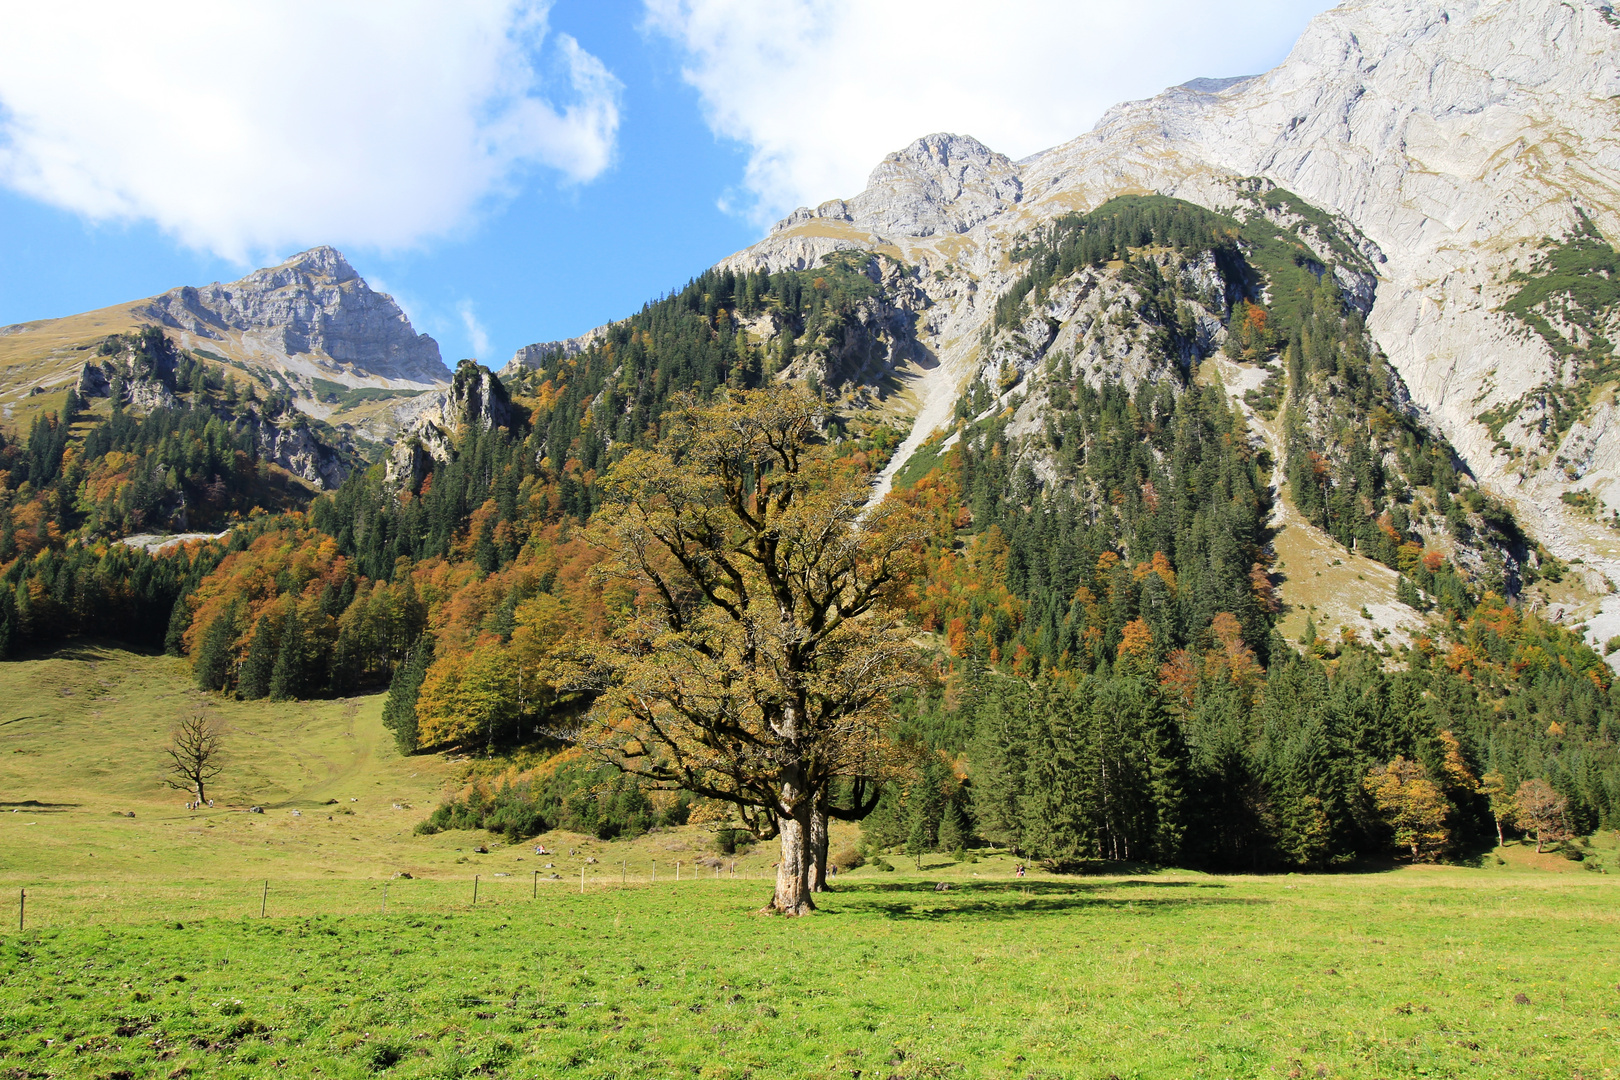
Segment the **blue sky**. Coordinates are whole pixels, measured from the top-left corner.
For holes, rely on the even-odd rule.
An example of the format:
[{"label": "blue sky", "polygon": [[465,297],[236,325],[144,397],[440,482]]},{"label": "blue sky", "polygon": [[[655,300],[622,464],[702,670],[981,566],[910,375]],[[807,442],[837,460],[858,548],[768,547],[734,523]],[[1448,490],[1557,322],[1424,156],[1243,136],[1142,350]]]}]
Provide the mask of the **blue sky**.
[{"label": "blue sky", "polygon": [[[639,306],[762,235],[767,223],[794,206],[855,193],[882,154],[933,130],[970,133],[1016,159],[1083,132],[1108,105],[1196,77],[1256,73],[1282,60],[1322,0],[1240,0],[1224,5],[1148,0],[1129,8],[1096,0],[1013,0],[994,9],[964,0],[504,0],[376,5],[294,0],[250,21],[190,0],[163,0],[171,18],[129,16],[130,5],[106,4],[105,18],[89,20],[39,5],[0,46],[0,324],[71,314],[187,285],[228,279],[319,242],[336,244],[375,286],[391,291],[450,361],[473,354],[497,367],[520,345],[578,334]],[[145,51],[161,75],[144,75],[126,60]]]}]

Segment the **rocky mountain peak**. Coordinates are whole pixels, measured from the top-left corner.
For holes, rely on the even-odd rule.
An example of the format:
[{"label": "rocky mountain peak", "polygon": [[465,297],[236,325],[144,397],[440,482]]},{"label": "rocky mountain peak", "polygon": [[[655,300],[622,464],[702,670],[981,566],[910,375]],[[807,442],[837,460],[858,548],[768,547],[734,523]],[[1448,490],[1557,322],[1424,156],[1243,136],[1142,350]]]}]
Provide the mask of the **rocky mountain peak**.
[{"label": "rocky mountain peak", "polygon": [[249,280],[261,276],[273,276],[281,272],[288,272],[314,279],[321,279],[334,284],[359,280],[360,276],[348,262],[345,256],[336,248],[326,245],[321,245],[291,256],[276,266],[258,271],[243,280]]},{"label": "rocky mountain peak", "polygon": [[966,232],[984,220],[1020,202],[1023,190],[1017,164],[971,137],[940,132],[917,139],[907,147],[886,156],[871,173],[865,191],[849,200],[834,199],[812,210],[802,207],[772,228],[773,235],[816,218],[847,221],[859,229],[885,236],[925,237]]},{"label": "rocky mountain peak", "polygon": [[372,290],[337,249],[322,245],[229,283],[174,289],[153,299],[141,314],[205,340],[241,340],[249,352],[265,357],[277,366],[297,370],[308,368],[331,380],[355,384],[377,379],[418,387],[441,386],[450,378],[433,337],[416,333],[405,313],[390,296]]},{"label": "rocky mountain peak", "polygon": [[[1015,283],[1018,268],[1004,269],[1010,246],[1046,223],[1128,193],[1172,196],[1221,212],[1255,206],[1267,214],[1292,205],[1303,237],[1337,233],[1348,247],[1327,252],[1336,272],[1364,263],[1377,274],[1378,288],[1355,293],[1370,306],[1366,324],[1426,417],[1450,440],[1484,487],[1513,506],[1521,521],[1563,558],[1583,557],[1589,578],[1620,580],[1620,554],[1606,525],[1568,512],[1568,495],[1595,504],[1605,522],[1620,511],[1620,408],[1612,407],[1613,377],[1601,364],[1575,365],[1566,358],[1596,341],[1572,322],[1574,287],[1549,278],[1548,252],[1589,228],[1608,245],[1620,234],[1620,201],[1620,16],[1611,0],[1348,0],[1312,20],[1285,61],[1265,74],[1229,79],[1200,78],[1110,110],[1090,132],[1015,164],[964,137],[930,135],[883,159],[860,195],[796,212],[757,245],[724,261],[731,268],[807,269],[840,249],[888,249],[921,268],[929,305],[919,318],[920,340],[941,362],[916,382],[933,388],[918,412],[916,440],[950,417],[958,391],[982,361],[977,345],[996,298]],[[1526,274],[1565,290],[1529,316],[1513,314]],[[1573,420],[1547,404],[1561,395],[1584,403]],[[1607,308],[1587,314],[1594,328],[1619,317]]]}]

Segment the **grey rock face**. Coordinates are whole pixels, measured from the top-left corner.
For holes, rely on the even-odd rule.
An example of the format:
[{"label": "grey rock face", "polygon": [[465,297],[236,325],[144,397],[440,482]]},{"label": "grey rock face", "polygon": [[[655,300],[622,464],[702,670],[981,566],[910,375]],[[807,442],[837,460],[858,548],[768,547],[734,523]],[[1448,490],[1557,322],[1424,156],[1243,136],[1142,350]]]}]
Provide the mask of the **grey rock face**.
[{"label": "grey rock face", "polygon": [[318,488],[329,490],[340,486],[348,471],[338,454],[330,447],[319,441],[299,417],[295,419],[284,418],[280,421],[261,420],[257,428],[257,447],[261,457],[312,483]]},{"label": "grey rock face", "polygon": [[104,356],[100,361],[86,362],[81,368],[75,384],[75,390],[81,398],[110,397],[116,387],[120,387],[121,403],[141,411],[175,406],[176,398],[170,385],[173,375],[173,363],[169,357],[160,357],[155,363],[127,347],[115,355]]},{"label": "grey rock face", "polygon": [[96,363],[87,363],[82,366],[75,387],[77,394],[82,398],[105,397],[110,395],[110,382],[107,374],[103,367]]},{"label": "grey rock face", "polygon": [[415,332],[406,316],[390,296],[373,291],[335,248],[317,247],[231,283],[177,288],[153,299],[145,313],[157,321],[204,338],[218,338],[229,332],[249,334],[264,350],[288,356],[320,355],[361,377],[376,377],[423,385],[442,385],[448,376],[434,338]]},{"label": "grey rock face", "polygon": [[991,150],[972,137],[940,133],[920,138],[904,149],[890,154],[871,172],[866,189],[852,200],[831,200],[812,211],[802,207],[772,230],[775,234],[812,219],[830,219],[850,222],[858,228],[883,234],[921,237],[961,233],[1019,202],[1023,191],[1018,169],[1010,159]]},{"label": "grey rock face", "polygon": [[506,378],[525,370],[539,369],[546,356],[559,352],[565,357],[571,357],[582,353],[602,337],[607,330],[608,326],[601,326],[583,335],[568,340],[537,343],[520,348],[508,363],[500,369],[499,376]]},{"label": "grey rock face", "polygon": [[416,489],[435,462],[448,462],[453,456],[457,435],[468,430],[510,426],[515,416],[510,397],[500,379],[487,368],[470,359],[463,359],[458,365],[449,390],[420,396],[396,410],[401,431],[385,468],[389,483]]},{"label": "grey rock face", "polygon": [[[1522,521],[1562,557],[1606,558],[1605,573],[1620,581],[1620,544],[1609,531],[1574,520],[1558,500],[1574,478],[1612,507],[1620,507],[1620,427],[1600,404],[1529,465],[1504,453],[1478,416],[1572,377],[1541,340],[1497,310],[1511,291],[1508,276],[1528,267],[1542,238],[1570,234],[1583,211],[1610,240],[1620,234],[1620,17],[1606,0],[1348,0],[1312,22],[1284,63],[1263,75],[1234,79],[1200,79],[1110,111],[1091,132],[1017,164],[970,140],[931,136],[884,160],[862,194],[794,212],[760,243],[724,261],[734,269],[804,269],[840,248],[893,248],[919,269],[932,306],[919,326],[919,342],[941,360],[917,410],[916,428],[890,465],[895,469],[928,432],[948,418],[961,387],[986,367],[983,332],[999,295],[1016,279],[1004,256],[1020,235],[1069,211],[1091,209],[1121,193],[1156,192],[1229,212],[1257,177],[1293,192],[1360,235],[1358,257],[1334,259],[1333,271],[1425,415],[1445,433],[1483,483],[1515,506]],[[1546,424],[1534,407],[1524,407],[1503,438],[1523,445]],[[1039,326],[1019,329],[1033,356],[1054,347]]]}]

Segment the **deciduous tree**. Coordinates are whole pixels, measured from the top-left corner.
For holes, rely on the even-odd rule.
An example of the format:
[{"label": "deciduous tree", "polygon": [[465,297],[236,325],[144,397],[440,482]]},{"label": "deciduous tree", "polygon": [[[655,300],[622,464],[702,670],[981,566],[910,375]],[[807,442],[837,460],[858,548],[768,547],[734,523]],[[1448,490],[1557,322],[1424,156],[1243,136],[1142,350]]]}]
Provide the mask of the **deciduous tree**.
[{"label": "deciduous tree", "polygon": [[1497,832],[1499,847],[1505,844],[1502,827],[1504,820],[1513,820],[1513,799],[1507,788],[1505,779],[1500,773],[1488,772],[1482,778],[1479,791],[1487,799],[1489,810]]},{"label": "deciduous tree", "polygon": [[589,657],[590,679],[604,691],[585,740],[617,765],[650,780],[735,804],[756,834],[779,836],[782,851],[771,909],[795,915],[813,910],[814,814],[833,777],[871,775],[882,769],[890,694],[910,682],[911,647],[896,602],[916,563],[923,534],[907,506],[892,499],[869,509],[867,480],[841,467],[816,437],[823,406],[798,391],[771,389],[732,396],[714,405],[687,397],[666,416],[664,437],[656,449],[627,453],[602,479],[606,502],[592,523],[593,535],[609,554],[600,573],[640,591],[635,609],[622,627]]},{"label": "deciduous tree", "polygon": [[1521,782],[1513,798],[1513,818],[1518,828],[1535,833],[1538,853],[1543,852],[1547,842],[1556,843],[1569,838],[1567,799],[1556,791],[1547,781],[1537,778]]},{"label": "deciduous tree", "polygon": [[1364,787],[1394,832],[1396,843],[1409,851],[1414,862],[1434,858],[1443,850],[1450,836],[1445,824],[1449,806],[1439,785],[1429,778],[1421,763],[1398,756],[1386,766],[1375,766],[1364,779]]},{"label": "deciduous tree", "polygon": [[208,715],[199,712],[182,719],[171,732],[170,744],[164,751],[167,759],[165,782],[169,787],[195,793],[198,803],[206,802],[206,787],[222,770],[223,735],[219,723]]}]

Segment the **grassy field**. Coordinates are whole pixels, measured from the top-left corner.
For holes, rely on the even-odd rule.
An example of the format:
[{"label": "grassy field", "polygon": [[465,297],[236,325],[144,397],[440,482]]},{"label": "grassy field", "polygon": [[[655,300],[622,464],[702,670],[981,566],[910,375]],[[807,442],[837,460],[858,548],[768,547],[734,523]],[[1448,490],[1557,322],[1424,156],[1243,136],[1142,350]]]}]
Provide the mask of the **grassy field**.
[{"label": "grassy field", "polygon": [[[190,691],[175,660],[88,648],[0,668],[0,1077],[512,1076],[887,1077],[1606,1077],[1620,1070],[1620,879],[1513,844],[1477,867],[1414,868],[1332,876],[1214,877],[1179,871],[1120,877],[1016,877],[1005,856],[862,869],[840,879],[816,917],[793,921],[761,916],[772,853],[760,849],[720,868],[697,865],[713,841],[696,826],[614,843],[559,833],[541,838],[555,856],[465,832],[417,838],[410,830],[459,778],[464,762],[398,757],[380,726],[378,697],[280,707],[209,702]],[[182,794],[159,787],[157,753],[175,714],[211,706],[230,727],[232,760],[213,813],[188,814]],[[17,895],[28,889],[27,929],[17,931]],[[1595,841],[1615,867],[1612,834]]]}]

